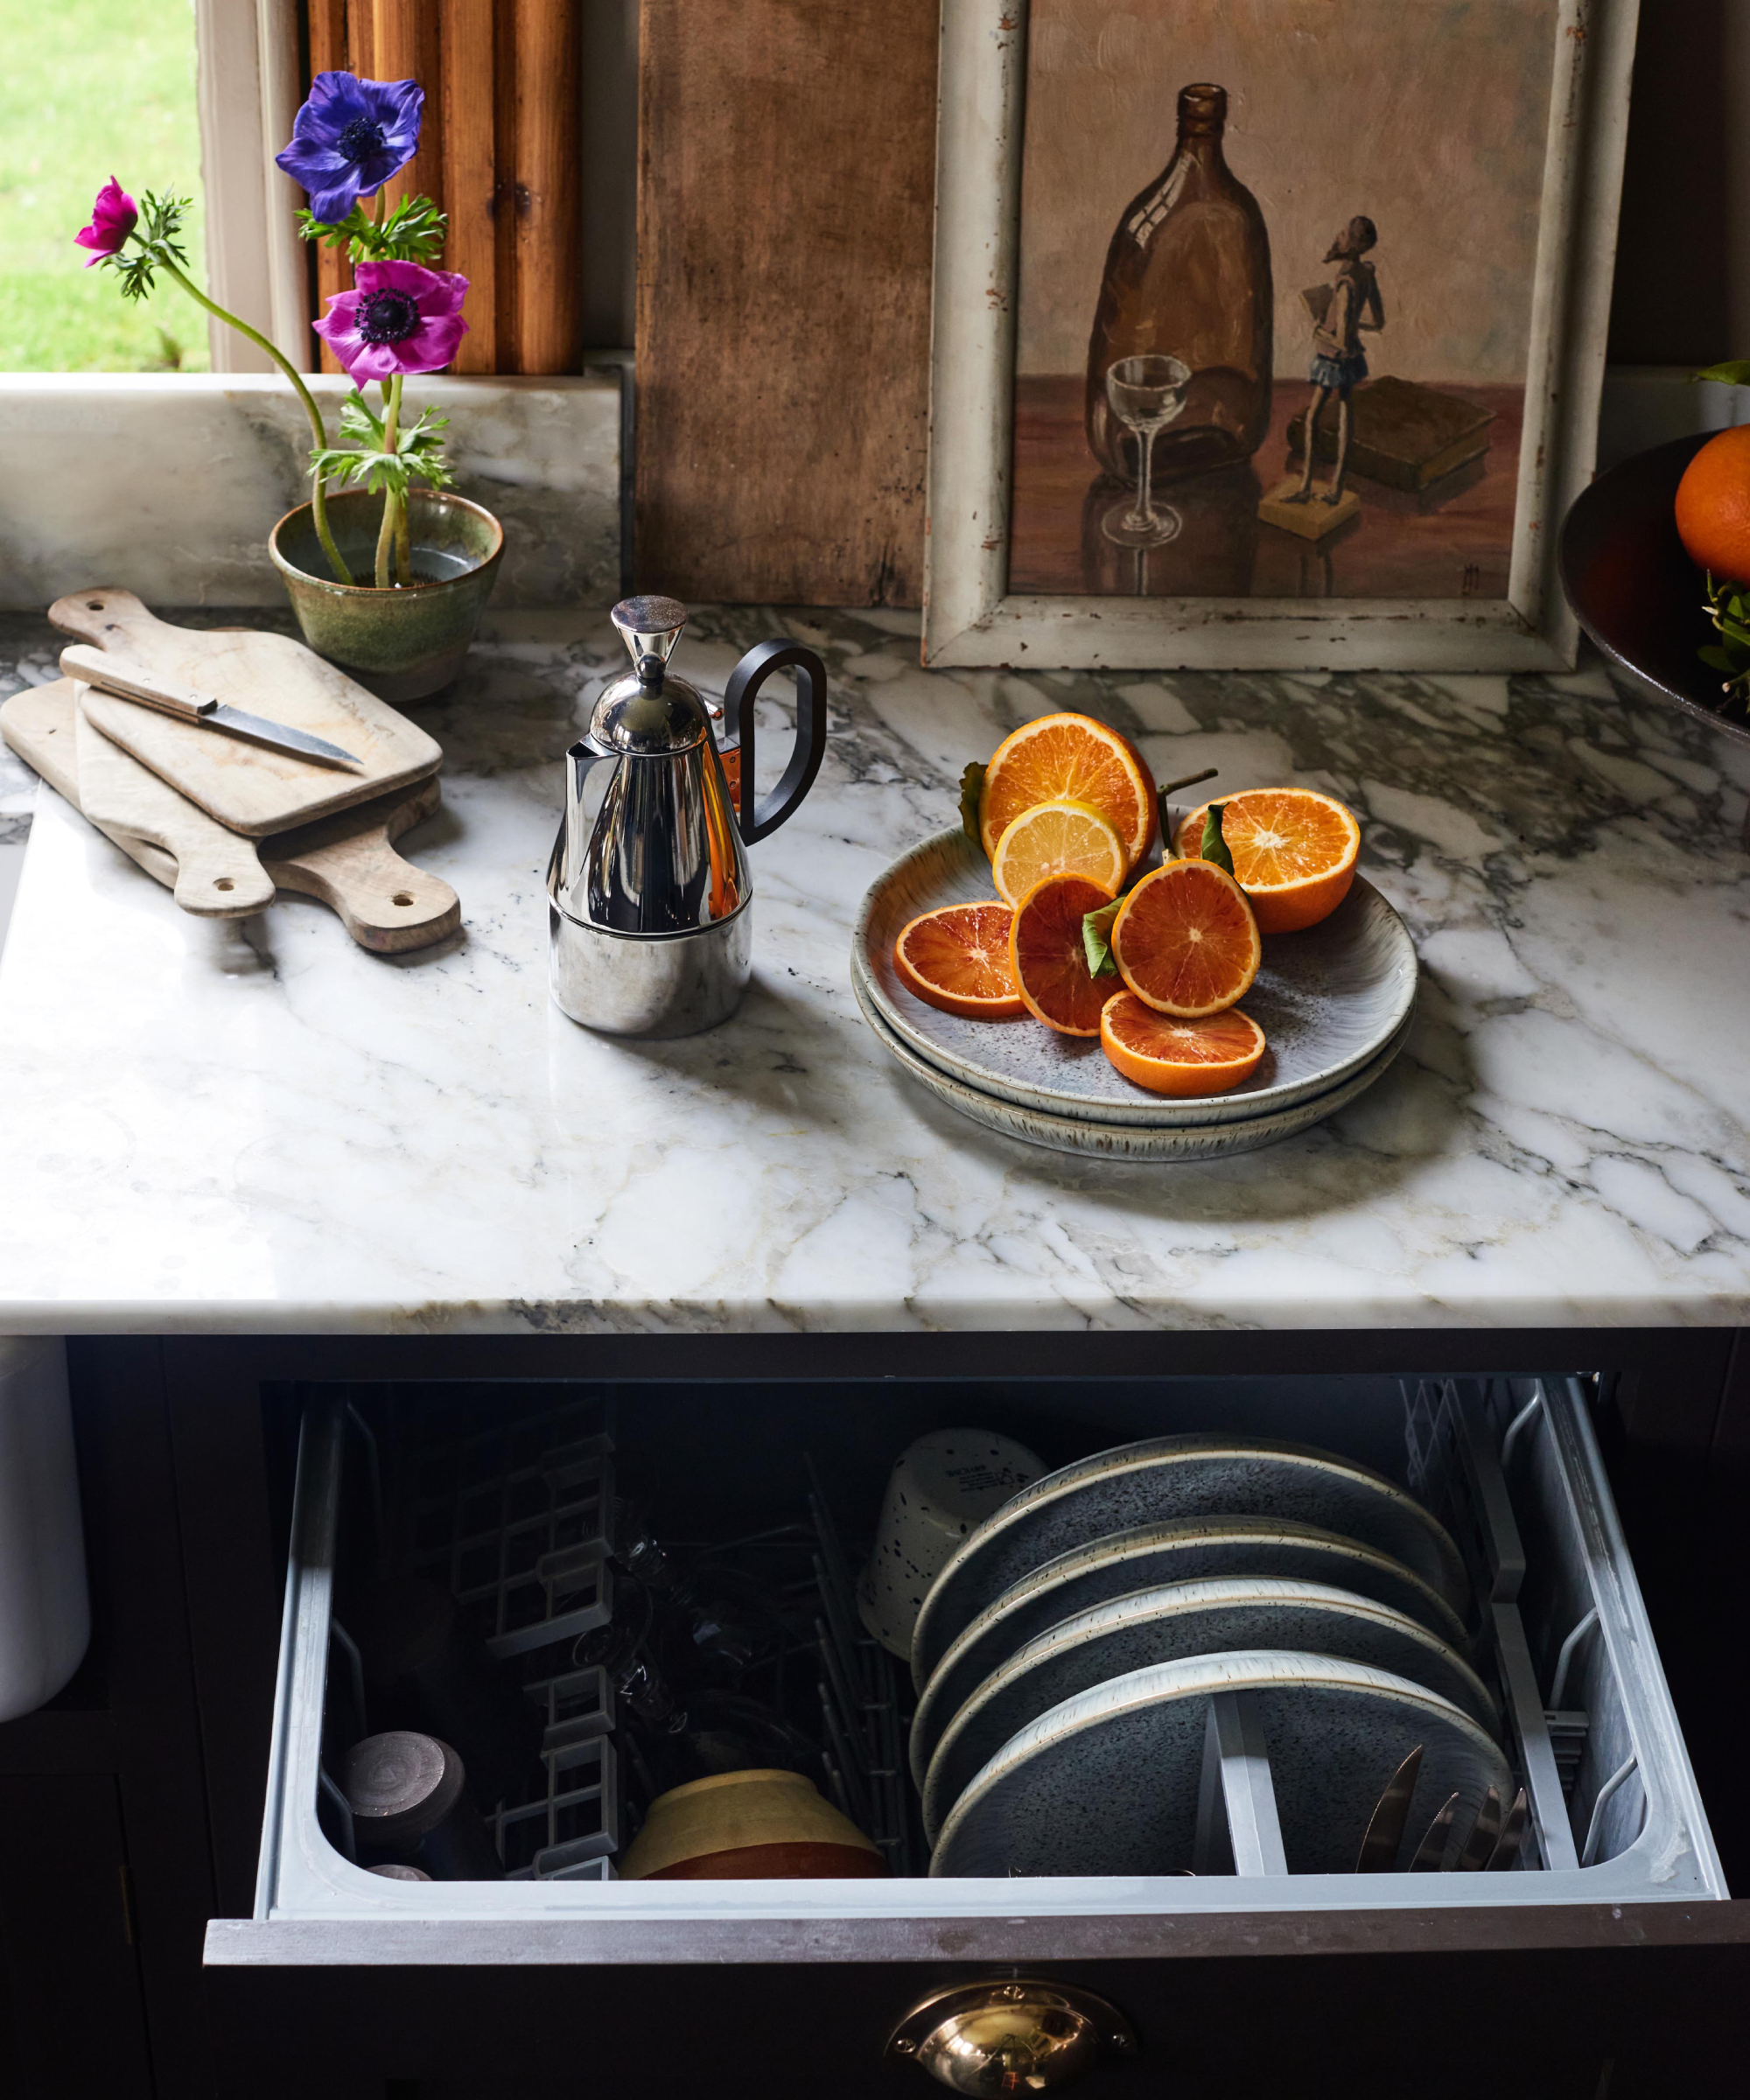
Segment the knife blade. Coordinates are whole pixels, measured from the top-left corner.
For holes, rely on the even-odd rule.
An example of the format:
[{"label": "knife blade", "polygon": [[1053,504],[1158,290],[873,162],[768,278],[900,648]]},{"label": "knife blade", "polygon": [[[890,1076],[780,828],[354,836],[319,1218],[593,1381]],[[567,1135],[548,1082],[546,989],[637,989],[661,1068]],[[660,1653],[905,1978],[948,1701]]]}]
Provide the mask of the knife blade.
[{"label": "knife blade", "polygon": [[1517,1792],[1499,1838],[1487,1862],[1486,1871],[1507,1871],[1516,1866],[1530,1810],[1526,1790],[1522,1787]]},{"label": "knife blade", "polygon": [[110,651],[74,643],[61,652],[60,667],[62,674],[199,726],[208,728],[321,765],[357,771],[363,771],[362,763],[353,752],[312,733],[232,706],[197,690],[163,677]]},{"label": "knife blade", "polygon": [[1409,1872],[1415,1872],[1439,1871],[1448,1841],[1449,1833],[1461,1799],[1458,1791],[1450,1795],[1432,1821],[1411,1862]]},{"label": "knife blade", "polygon": [[1502,1802],[1496,1788],[1490,1786],[1470,1836],[1461,1851],[1454,1872],[1482,1871],[1494,1850],[1502,1825]]},{"label": "knife blade", "polygon": [[1424,1754],[1424,1746],[1418,1746],[1406,1756],[1382,1792],[1361,1845],[1354,1871],[1358,1873],[1392,1871],[1406,1824],[1411,1798]]}]

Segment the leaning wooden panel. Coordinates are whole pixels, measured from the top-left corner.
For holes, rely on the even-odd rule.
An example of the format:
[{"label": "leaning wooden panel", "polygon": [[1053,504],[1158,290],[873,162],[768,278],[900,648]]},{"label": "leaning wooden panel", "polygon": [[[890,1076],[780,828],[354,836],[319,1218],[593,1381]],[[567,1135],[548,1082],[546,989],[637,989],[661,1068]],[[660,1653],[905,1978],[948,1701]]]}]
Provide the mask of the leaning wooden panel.
[{"label": "leaning wooden panel", "polygon": [[[1637,0],[1276,0],[1262,14],[1210,0],[1179,0],[1170,38],[1114,0],[943,0],[925,655],[934,664],[1519,671],[1572,665],[1578,638],[1554,577],[1556,528],[1592,474]],[[1347,97],[1358,123],[1331,127]]]},{"label": "leaning wooden panel", "polygon": [[637,561],[640,586],[697,598],[811,604],[915,605],[920,592],[937,0],[888,0],[886,6],[823,8],[811,0],[646,0],[641,8],[639,209]]}]

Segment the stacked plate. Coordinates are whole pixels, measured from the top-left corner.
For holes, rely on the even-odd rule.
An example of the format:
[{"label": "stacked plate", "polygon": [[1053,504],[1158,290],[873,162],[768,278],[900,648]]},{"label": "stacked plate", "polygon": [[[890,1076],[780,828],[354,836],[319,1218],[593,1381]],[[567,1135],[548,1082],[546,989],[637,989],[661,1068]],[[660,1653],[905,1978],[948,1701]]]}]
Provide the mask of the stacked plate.
[{"label": "stacked plate", "polygon": [[1502,1799],[1508,1782],[1494,1701],[1472,1665],[1464,1620],[1468,1584],[1453,1541],[1419,1502],[1382,1474],[1335,1454],[1282,1442],[1205,1435],[1152,1439],[1084,1459],[1024,1488],[958,1549],[930,1588],[917,1621],[911,1662],[919,1697],[910,1748],[936,1874],[1129,1874],[1180,1872],[1191,1866],[1211,1703],[1225,1693],[1249,1692],[1265,1739],[1290,1872],[1349,1872],[1382,1789],[1412,1748],[1424,1752],[1405,1827],[1419,1835],[1450,1795],[1460,1796],[1454,1827],[1462,1834],[1493,1787]]},{"label": "stacked plate", "polygon": [[1316,1123],[1355,1098],[1383,1074],[1404,1045],[1414,1012],[1418,967],[1413,944],[1399,916],[1372,886],[1358,876],[1342,906],[1320,925],[1266,942],[1264,965],[1242,1006],[1264,1031],[1270,1047],[1253,1078],[1228,1095],[1180,1102],[1151,1095],[1116,1072],[1096,1040],[1060,1036],[1029,1018],[1000,1024],[964,1019],[925,1004],[900,984],[892,960],[896,938],[911,919],[948,904],[990,900],[990,867],[962,830],[928,838],[892,864],[866,893],[852,942],[852,984],[862,1012],[884,1050],[941,1101],[986,1127],[1051,1149],[1135,1158],[1194,1159],[1258,1148]]}]

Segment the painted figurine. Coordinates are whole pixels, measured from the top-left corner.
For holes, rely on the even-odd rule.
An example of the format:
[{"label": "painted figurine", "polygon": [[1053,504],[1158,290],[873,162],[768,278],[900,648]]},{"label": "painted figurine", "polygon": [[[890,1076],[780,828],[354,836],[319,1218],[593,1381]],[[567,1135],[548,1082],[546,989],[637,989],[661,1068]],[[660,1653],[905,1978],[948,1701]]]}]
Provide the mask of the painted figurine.
[{"label": "painted figurine", "polygon": [[1352,392],[1369,374],[1361,339],[1362,332],[1376,332],[1383,328],[1385,318],[1375,267],[1364,258],[1376,244],[1377,234],[1372,220],[1357,214],[1334,242],[1324,261],[1337,266],[1331,284],[1306,296],[1314,318],[1313,356],[1310,374],[1315,391],[1305,418],[1305,464],[1300,486],[1284,500],[1305,504],[1312,499],[1317,422],[1327,400],[1334,394],[1338,405],[1337,451],[1334,474],[1322,501],[1335,508],[1342,500],[1352,435]]}]

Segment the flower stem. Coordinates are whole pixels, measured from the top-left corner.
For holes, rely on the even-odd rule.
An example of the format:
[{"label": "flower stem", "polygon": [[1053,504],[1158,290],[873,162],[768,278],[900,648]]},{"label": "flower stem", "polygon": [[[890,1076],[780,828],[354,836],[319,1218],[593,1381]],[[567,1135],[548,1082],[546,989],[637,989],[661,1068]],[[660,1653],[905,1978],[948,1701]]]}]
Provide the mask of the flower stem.
[{"label": "flower stem", "polygon": [[[385,491],[383,514],[375,554],[375,584],[379,589],[391,588],[390,559],[396,538],[397,494],[392,486]],[[385,410],[383,453],[392,458],[396,454],[402,377],[398,373],[392,380],[382,383]]]},{"label": "flower stem", "polygon": [[[307,414],[318,451],[326,448],[327,438],[320,412],[303,378],[276,346],[247,324],[206,296],[181,270],[159,255],[154,260],[203,308],[253,342],[277,366],[293,387]],[[351,585],[354,579],[334,542],[327,518],[325,484],[319,473],[312,476],[312,518],[318,537],[337,581]]]}]

